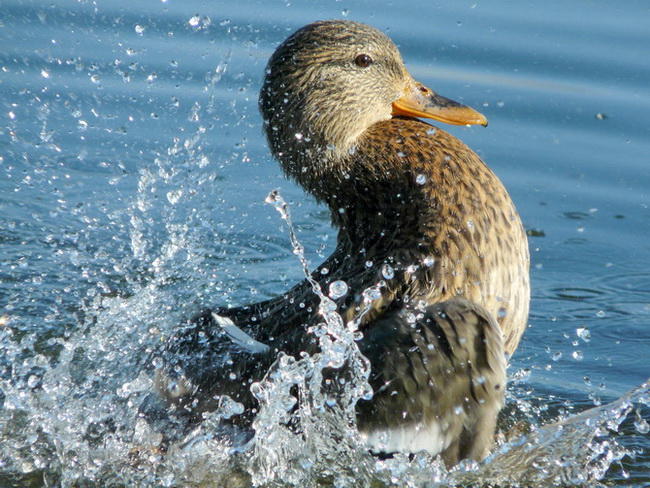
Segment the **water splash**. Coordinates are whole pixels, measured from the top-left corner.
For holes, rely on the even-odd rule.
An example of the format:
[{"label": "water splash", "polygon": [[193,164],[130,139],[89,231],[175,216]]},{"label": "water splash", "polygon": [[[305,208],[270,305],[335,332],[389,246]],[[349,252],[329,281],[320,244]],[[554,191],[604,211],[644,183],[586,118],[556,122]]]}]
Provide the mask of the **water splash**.
[{"label": "water splash", "polygon": [[[320,351],[311,355],[304,353],[296,358],[281,354],[264,379],[250,387],[259,403],[252,439],[235,430],[225,435],[222,420],[238,413],[241,406],[224,396],[219,407],[199,426],[165,453],[159,451],[160,435],[138,416],[138,406],[151,388],[152,380],[142,366],[150,351],[176,326],[182,315],[159,305],[174,302],[174,290],[155,282],[128,298],[98,296],[89,307],[94,324],[66,340],[60,339],[62,351],[56,362],[40,354],[25,357],[2,336],[3,355],[13,368],[12,381],[3,380],[4,406],[0,414],[0,460],[3,476],[31,486],[127,483],[142,486],[239,486],[397,486],[424,487],[483,484],[534,485],[596,485],[610,468],[637,454],[618,440],[623,436],[648,436],[647,410],[650,403],[650,384],[646,383],[613,402],[540,427],[535,420],[536,407],[515,398],[516,408],[528,415],[530,433],[520,436],[512,435],[483,463],[465,462],[448,472],[440,461],[424,453],[379,459],[368,453],[356,429],[355,404],[372,393],[367,381],[370,366],[357,347],[360,319],[381,294],[382,282],[361,292],[364,306],[357,318],[345,324],[334,302],[311,276],[309,266],[291,220],[289,207],[278,192],[272,192],[267,199],[286,221],[293,250],[318,299],[321,321],[307,331],[319,339]],[[621,430],[629,416],[632,432]],[[345,375],[331,375],[331,370],[343,368]]]},{"label": "water splash", "polygon": [[[320,352],[313,355],[302,353],[299,360],[282,354],[264,380],[252,385],[252,391],[261,405],[253,425],[256,432],[254,454],[250,461],[253,484],[282,481],[290,486],[305,486],[313,481],[314,475],[327,477],[335,476],[339,485],[345,477],[344,472],[332,473],[327,465],[313,462],[323,456],[349,457],[358,452],[362,443],[355,427],[356,421],[355,407],[358,400],[369,397],[372,393],[368,380],[370,364],[357,347],[359,318],[346,324],[338,313],[336,303],[324,294],[318,282],[312,278],[302,245],[298,240],[292,223],[288,205],[277,191],[272,191],[265,201],[273,205],[287,224],[293,251],[301,263],[305,276],[319,300],[319,314],[323,321],[307,330],[318,338]],[[325,371],[344,367],[347,374],[328,378]],[[370,308],[371,300],[367,300],[363,313]],[[298,388],[297,397],[292,394],[293,386]],[[295,413],[289,414],[294,405],[298,407]]]},{"label": "water splash", "polygon": [[616,439],[617,435],[622,433],[619,428],[636,406],[647,405],[650,400],[650,380],[611,403],[587,410],[581,413],[541,427],[533,426],[533,431],[503,444],[473,473],[461,473],[453,477],[463,484],[480,480],[492,483],[519,486],[531,485],[540,486],[593,486],[602,479],[613,464],[634,453],[622,446]]}]

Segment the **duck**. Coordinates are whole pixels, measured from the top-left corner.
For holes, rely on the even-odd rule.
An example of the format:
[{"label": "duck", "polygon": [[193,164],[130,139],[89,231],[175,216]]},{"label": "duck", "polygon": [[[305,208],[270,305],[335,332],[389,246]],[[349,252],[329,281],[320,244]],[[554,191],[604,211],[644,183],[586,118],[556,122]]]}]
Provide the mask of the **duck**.
[{"label": "duck", "polygon": [[[335,301],[343,321],[357,320],[360,333],[359,349],[369,362],[372,397],[356,403],[358,433],[372,453],[385,455],[426,451],[452,466],[464,459],[483,460],[493,448],[497,417],[504,403],[507,361],[516,349],[526,326],[530,299],[528,243],[522,221],[505,187],[478,155],[456,137],[423,119],[455,125],[487,125],[486,117],[474,109],[438,94],[413,78],[407,70],[398,49],[388,36],[372,26],[348,20],[317,21],[299,29],[278,46],[267,64],[258,102],[269,147],[285,174],[330,211],[332,225],[338,230],[336,249],[308,278],[279,296],[262,302],[203,310],[183,324],[165,347],[165,366],[157,369],[156,406],[149,412],[171,408],[191,426],[216,407],[216,398],[226,394],[245,407],[233,417],[249,425],[257,407],[249,386],[263,377],[280,353],[294,356],[319,349],[309,327],[318,321],[318,299],[312,288],[313,281],[326,290],[333,283],[343,281],[351,291]],[[362,291],[379,283],[380,294],[361,315]]]}]

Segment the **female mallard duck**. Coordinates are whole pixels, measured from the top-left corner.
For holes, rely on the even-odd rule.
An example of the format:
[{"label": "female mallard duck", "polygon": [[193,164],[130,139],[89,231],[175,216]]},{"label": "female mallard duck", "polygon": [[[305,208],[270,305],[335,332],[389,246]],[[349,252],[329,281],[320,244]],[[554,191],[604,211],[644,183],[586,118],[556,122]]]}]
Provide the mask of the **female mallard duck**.
[{"label": "female mallard duck", "polygon": [[[506,357],[515,350],[526,325],[529,302],[529,257],[526,236],[517,211],[501,182],[471,149],[451,135],[417,118],[428,118],[457,125],[488,124],[482,114],[439,95],[411,78],[396,47],[385,34],[367,25],[349,21],[320,21],[301,28],[276,49],[268,64],[259,102],[270,147],[286,173],[331,210],[332,223],[339,229],[336,251],[312,276],[323,288],[340,279],[357,293],[383,280],[382,296],[362,318],[360,349],[370,361],[373,399],[358,403],[358,428],[373,452],[439,452],[449,465],[463,458],[483,459],[493,443],[496,417],[503,403]],[[210,408],[214,394],[228,394],[250,407],[254,405],[247,384],[261,378],[280,350],[292,355],[315,348],[315,339],[305,329],[317,320],[318,300],[307,280],[276,299],[239,308],[207,311],[192,319],[167,349],[173,358],[166,371],[183,371],[184,383],[159,383],[162,395],[193,417]],[[359,313],[360,298],[351,293],[337,301],[344,320],[351,320]],[[232,368],[223,368],[224,333],[245,347],[228,352]]]}]

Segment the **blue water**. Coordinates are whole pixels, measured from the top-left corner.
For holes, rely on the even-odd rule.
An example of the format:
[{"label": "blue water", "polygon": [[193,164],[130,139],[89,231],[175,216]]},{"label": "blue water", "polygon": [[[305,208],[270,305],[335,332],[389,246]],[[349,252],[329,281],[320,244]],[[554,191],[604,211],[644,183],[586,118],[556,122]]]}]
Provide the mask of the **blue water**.
[{"label": "blue water", "polygon": [[[282,220],[264,200],[269,191],[278,187],[290,206],[297,232],[312,267],[329,254],[336,242],[327,211],[282,176],[264,141],[256,100],[265,64],[276,45],[298,27],[321,18],[346,18],[369,23],[387,32],[398,45],[413,76],[440,93],[478,108],[491,121],[488,129],[444,127],[474,148],[502,179],[516,203],[530,236],[532,288],[530,326],[509,368],[512,409],[530,405],[529,421],[542,425],[615,400],[650,377],[650,93],[650,5],[646,2],[516,2],[266,1],[210,2],[188,1],[0,1],[0,379],[0,484],[73,484],[79,479],[99,480],[116,465],[69,453],[92,450],[83,438],[83,417],[114,409],[125,395],[112,396],[123,383],[135,379],[149,352],[180,320],[204,306],[253,302],[280,294],[303,277]],[[629,453],[608,465],[605,482],[622,486],[650,486],[650,438],[647,432],[648,407],[637,401],[621,425],[608,434]],[[150,484],[183,484],[181,470],[170,469]],[[112,439],[117,458],[127,463],[129,446],[121,439]],[[136,405],[119,404],[125,414],[135,416]]]}]

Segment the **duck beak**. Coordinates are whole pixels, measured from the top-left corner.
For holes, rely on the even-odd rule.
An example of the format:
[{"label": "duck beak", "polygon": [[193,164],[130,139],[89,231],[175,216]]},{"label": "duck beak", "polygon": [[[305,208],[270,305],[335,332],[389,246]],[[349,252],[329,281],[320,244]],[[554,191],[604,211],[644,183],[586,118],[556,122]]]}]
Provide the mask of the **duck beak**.
[{"label": "duck beak", "polygon": [[419,82],[414,82],[407,89],[403,96],[392,103],[392,116],[406,116],[427,118],[454,125],[471,125],[475,124],[485,126],[489,125],[487,119],[484,115],[469,107],[437,94]]}]

